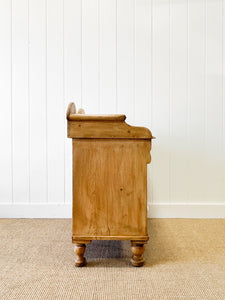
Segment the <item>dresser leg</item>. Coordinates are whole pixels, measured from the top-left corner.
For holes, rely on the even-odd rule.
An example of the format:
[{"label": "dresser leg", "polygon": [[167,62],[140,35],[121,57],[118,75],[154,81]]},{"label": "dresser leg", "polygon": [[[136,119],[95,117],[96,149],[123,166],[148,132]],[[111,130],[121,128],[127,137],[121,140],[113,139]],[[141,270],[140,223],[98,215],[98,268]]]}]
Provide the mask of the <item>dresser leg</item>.
[{"label": "dresser leg", "polygon": [[144,243],[139,242],[131,241],[131,250],[133,255],[131,259],[131,262],[133,266],[138,267],[143,266],[144,262],[143,254],[145,250],[145,246]]},{"label": "dresser leg", "polygon": [[75,246],[74,251],[76,255],[75,264],[75,266],[80,267],[84,266],[85,264],[86,266],[86,260],[84,256],[85,251],[86,249],[86,245],[83,243],[75,243]]}]

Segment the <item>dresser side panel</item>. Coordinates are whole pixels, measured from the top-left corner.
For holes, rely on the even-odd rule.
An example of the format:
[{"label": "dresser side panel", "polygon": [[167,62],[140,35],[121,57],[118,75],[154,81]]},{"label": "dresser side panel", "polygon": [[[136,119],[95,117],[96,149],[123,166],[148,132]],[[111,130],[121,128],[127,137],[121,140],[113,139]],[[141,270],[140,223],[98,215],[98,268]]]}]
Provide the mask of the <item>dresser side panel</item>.
[{"label": "dresser side panel", "polygon": [[147,205],[146,201],[147,179],[147,164],[150,140],[137,140],[133,139],[127,140],[111,139],[73,139],[73,236],[122,236],[147,236]]}]

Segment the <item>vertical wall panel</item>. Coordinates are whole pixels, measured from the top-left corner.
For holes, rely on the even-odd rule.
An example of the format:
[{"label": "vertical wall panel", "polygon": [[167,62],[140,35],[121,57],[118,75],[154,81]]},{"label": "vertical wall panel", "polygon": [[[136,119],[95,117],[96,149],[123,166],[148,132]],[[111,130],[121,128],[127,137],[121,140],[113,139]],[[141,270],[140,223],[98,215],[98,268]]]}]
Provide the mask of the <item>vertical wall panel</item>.
[{"label": "vertical wall panel", "polygon": [[12,153],[11,142],[11,79],[11,4],[9,0],[5,0],[0,2],[0,67],[0,102],[1,106],[0,113],[0,140],[2,145],[5,145],[1,148],[0,165],[0,202],[12,202],[12,162],[11,157]]},{"label": "vertical wall panel", "polygon": [[134,40],[134,75],[135,79],[134,84],[134,97],[135,121],[141,126],[149,126],[150,114],[150,106],[151,102],[149,90],[150,80],[150,59],[151,43],[150,45],[151,33],[148,21],[150,18],[149,11],[150,13],[150,1],[146,0],[141,0],[139,1],[135,0],[135,18],[134,23],[135,27]]},{"label": "vertical wall panel", "polygon": [[222,67],[222,59],[223,55],[222,50],[222,16],[221,12],[222,8],[222,1],[208,1],[206,7],[206,64],[205,69],[206,75],[205,116],[206,120],[205,125],[205,170],[206,178],[204,194],[204,200],[207,202],[213,201],[217,202],[221,202],[225,200],[220,196],[224,188],[222,180],[224,167],[225,167],[221,162],[224,154],[222,150],[222,113],[223,115],[222,106],[223,108],[222,101],[225,101],[222,97]]},{"label": "vertical wall panel", "polygon": [[156,138],[153,142],[152,157],[154,157],[152,164],[154,174],[153,181],[153,201],[162,202],[170,202],[170,120],[170,53],[170,11],[169,0],[153,0],[153,44],[153,82],[152,91],[153,111],[154,111],[152,123],[152,131]]},{"label": "vertical wall panel", "polygon": [[54,0],[48,0],[47,3],[47,143],[48,175],[48,202],[57,202],[59,203],[64,201],[64,148],[65,132],[64,128],[65,124],[65,117],[63,73],[63,0],[52,1]]},{"label": "vertical wall panel", "polygon": [[82,81],[81,82],[82,66],[82,57],[81,53],[82,49],[81,40],[81,31],[82,29],[81,24],[82,0],[64,0],[64,77],[65,93],[64,95],[66,103],[66,107],[69,102],[75,102],[77,109],[81,107],[81,103],[82,95],[81,87]]},{"label": "vertical wall panel", "polygon": [[148,126],[157,139],[153,141],[152,156],[152,163],[148,168],[148,200],[156,204],[203,203],[224,203],[225,191],[225,75],[225,31],[224,24],[225,0],[49,0],[1,0],[0,5],[0,135],[2,143],[0,163],[0,202],[19,203],[70,203],[72,192],[72,149],[71,140],[67,139],[65,114],[68,102],[75,101],[77,108],[83,107],[87,113],[125,113],[129,124]]},{"label": "vertical wall panel", "polygon": [[30,0],[29,3],[29,108],[30,140],[30,202],[43,202],[47,201],[47,177],[46,136],[46,60],[46,1],[42,0],[38,1],[34,0]]},{"label": "vertical wall panel", "polygon": [[[146,11],[146,20],[147,32],[146,41],[147,55],[146,60],[147,70],[146,95],[148,106],[147,104],[148,114],[147,119],[145,125],[146,126],[152,130],[153,109],[153,96],[152,98],[153,92],[153,38],[153,0],[149,1],[146,2],[148,3]],[[152,202],[153,202],[153,181],[154,175],[153,170],[152,163],[147,165],[147,200],[148,204]],[[138,113],[138,108],[135,108],[135,112],[137,110]]]},{"label": "vertical wall panel", "polygon": [[82,76],[82,104],[84,108],[86,108],[87,113],[98,113],[100,104],[99,101],[99,51],[98,47],[99,43],[99,0],[83,0],[82,3]]},{"label": "vertical wall panel", "polygon": [[12,3],[12,128],[12,137],[13,155],[12,159],[13,169],[13,202],[29,202],[29,126],[29,96],[28,75],[29,77],[28,68],[28,4],[28,0],[14,0]]},{"label": "vertical wall panel", "polygon": [[[152,30],[151,26],[152,22],[152,12],[151,10],[152,6],[152,2],[147,0],[143,0],[139,1],[135,0],[134,30],[134,78],[134,119],[135,123],[139,126],[146,126],[151,129],[152,106],[151,103],[152,103],[151,94],[152,87],[151,68],[151,64],[152,36]],[[148,202],[152,202],[152,181],[153,175],[152,170],[152,166],[148,165],[147,170],[147,177],[148,183],[147,198]]]},{"label": "vertical wall panel", "polygon": [[[222,139],[222,153],[223,151],[222,165],[224,166],[223,171],[223,176],[222,185],[225,186],[225,99],[225,55],[225,16],[225,1],[223,0],[222,1],[222,8],[221,12],[222,16],[222,65],[223,69],[222,74],[222,83],[223,87],[222,100],[222,134],[223,132]],[[222,194],[222,199],[225,199],[225,189],[224,187]]]},{"label": "vertical wall panel", "polygon": [[[81,16],[82,4],[80,0],[64,0],[64,97],[65,101],[64,112],[64,117],[69,102],[75,102],[76,107],[77,109],[81,107],[82,94],[81,87],[82,83],[81,78],[82,62],[81,57],[81,28]],[[65,123],[65,191],[65,202],[71,202],[72,198],[72,144],[71,139],[67,139],[67,128]]]},{"label": "vertical wall panel", "polygon": [[188,198],[188,202],[199,202],[203,201],[204,181],[204,172],[202,172],[204,165],[203,153],[204,151],[204,132],[205,118],[204,114],[205,106],[205,23],[205,0],[198,1],[190,0],[188,8],[188,109],[188,154],[187,159],[189,167],[187,173],[189,174],[187,183],[189,187]]},{"label": "vertical wall panel", "polygon": [[134,49],[135,21],[135,4],[134,0],[121,0],[117,2],[117,105],[119,113],[126,113],[128,123],[134,121],[134,61],[134,55],[135,47]]},{"label": "vertical wall panel", "polygon": [[187,192],[189,188],[187,182],[188,175],[187,172],[187,158],[188,154],[187,147],[187,125],[188,107],[187,78],[188,67],[187,26],[187,15],[188,13],[187,0],[172,0],[170,3],[170,11],[171,21],[170,19],[171,28],[170,41],[171,49],[170,56],[171,54],[170,75],[170,93],[171,97],[170,102],[170,128],[171,132],[170,139],[171,148],[170,175],[170,196],[173,202],[187,202]]},{"label": "vertical wall panel", "polygon": [[99,0],[99,54],[98,52],[99,58],[99,113],[116,113],[116,95],[117,97],[116,88],[117,88],[116,83],[116,45],[116,14],[117,4],[116,0]]}]

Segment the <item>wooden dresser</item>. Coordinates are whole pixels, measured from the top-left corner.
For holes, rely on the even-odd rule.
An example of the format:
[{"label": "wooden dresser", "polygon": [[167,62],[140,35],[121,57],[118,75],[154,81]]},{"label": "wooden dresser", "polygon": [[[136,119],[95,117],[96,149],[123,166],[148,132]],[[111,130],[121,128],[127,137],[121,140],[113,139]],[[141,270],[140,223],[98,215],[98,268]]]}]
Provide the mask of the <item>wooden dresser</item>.
[{"label": "wooden dresser", "polygon": [[82,266],[86,264],[84,253],[87,244],[94,240],[130,240],[132,255],[131,262],[133,266],[142,266],[144,262],[143,256],[144,250],[144,244],[146,244],[149,238],[147,228],[147,165],[151,160],[150,154],[152,135],[148,128],[130,126],[125,123],[126,116],[117,114],[115,115],[86,115],[81,108],[76,114],[76,109],[74,103],[70,103],[67,112],[68,137],[72,138],[73,154],[73,214],[72,241],[75,245],[75,253],[76,255],[75,266]]}]

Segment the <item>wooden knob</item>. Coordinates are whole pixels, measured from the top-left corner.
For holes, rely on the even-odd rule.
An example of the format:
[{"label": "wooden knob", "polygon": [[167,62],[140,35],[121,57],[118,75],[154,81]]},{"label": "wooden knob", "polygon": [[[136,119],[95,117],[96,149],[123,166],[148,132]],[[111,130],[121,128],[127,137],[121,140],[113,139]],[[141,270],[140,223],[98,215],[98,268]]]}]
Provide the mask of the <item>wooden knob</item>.
[{"label": "wooden knob", "polygon": [[78,110],[78,114],[85,114],[85,112],[83,108],[79,108]]},{"label": "wooden knob", "polygon": [[67,119],[69,119],[70,114],[75,114],[76,112],[76,107],[74,103],[72,102],[70,103],[69,104],[67,110],[66,117],[67,115]]}]

